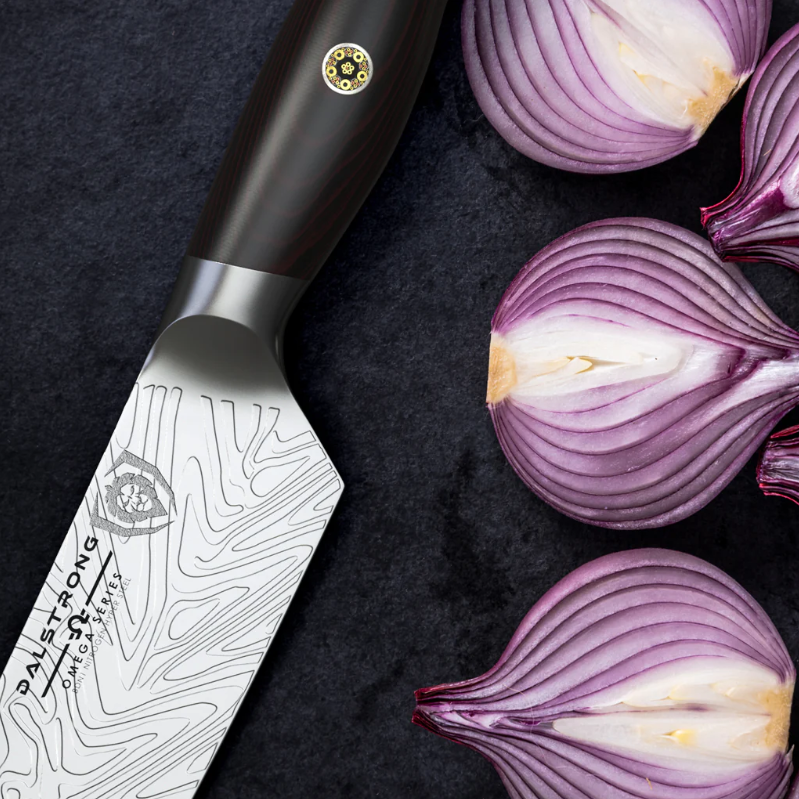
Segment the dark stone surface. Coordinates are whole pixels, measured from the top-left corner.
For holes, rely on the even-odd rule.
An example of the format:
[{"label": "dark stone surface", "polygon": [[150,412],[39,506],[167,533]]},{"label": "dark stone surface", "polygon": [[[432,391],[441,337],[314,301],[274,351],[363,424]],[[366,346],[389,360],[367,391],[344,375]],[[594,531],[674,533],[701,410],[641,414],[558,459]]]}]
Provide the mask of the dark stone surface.
[{"label": "dark stone surface", "polygon": [[[647,214],[699,231],[697,207],[723,199],[737,181],[741,96],[726,109],[696,149],[668,163],[639,173],[597,178],[561,173],[531,162],[508,147],[483,119],[468,86],[459,50],[459,2],[449,8],[430,72],[398,152],[362,212],[294,315],[288,331],[289,372],[296,395],[345,479],[347,490],[267,662],[198,795],[204,799],[283,797],[432,797],[470,799],[506,796],[496,774],[476,755],[410,725],[414,688],[474,676],[492,665],[525,612],[553,582],[596,555],[632,547],[659,544],[709,559],[743,583],[774,618],[792,654],[799,657],[798,509],[787,501],[760,496],[751,462],[711,506],[674,527],[633,535],[602,531],[570,521],[530,495],[503,459],[483,403],[490,317],[500,296],[523,262],[554,237],[584,222],[608,216]],[[7,659],[147,352],[224,145],[290,0],[105,0],[0,0],[0,332],[2,579],[0,583],[0,659]],[[799,326],[799,276],[776,267],[751,265],[744,270],[779,316]],[[772,40],[799,17],[799,0],[775,0]]]}]

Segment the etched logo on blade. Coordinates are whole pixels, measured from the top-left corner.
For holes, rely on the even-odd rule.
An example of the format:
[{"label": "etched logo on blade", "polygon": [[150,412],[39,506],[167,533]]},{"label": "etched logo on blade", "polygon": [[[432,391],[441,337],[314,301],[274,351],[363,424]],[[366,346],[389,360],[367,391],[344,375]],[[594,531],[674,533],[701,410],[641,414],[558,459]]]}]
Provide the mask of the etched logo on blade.
[{"label": "etched logo on blade", "polygon": [[[116,474],[111,483],[105,486],[106,493],[104,504],[105,516],[100,514],[100,498],[96,496],[90,521],[92,526],[124,538],[154,534],[166,528],[171,522],[168,518],[170,507],[176,509],[174,495],[171,488],[158,468],[127,451],[122,451],[106,475]],[[147,521],[152,522],[147,526],[135,526]],[[124,467],[130,467],[130,471],[123,471]],[[158,523],[161,518],[166,520]]]}]

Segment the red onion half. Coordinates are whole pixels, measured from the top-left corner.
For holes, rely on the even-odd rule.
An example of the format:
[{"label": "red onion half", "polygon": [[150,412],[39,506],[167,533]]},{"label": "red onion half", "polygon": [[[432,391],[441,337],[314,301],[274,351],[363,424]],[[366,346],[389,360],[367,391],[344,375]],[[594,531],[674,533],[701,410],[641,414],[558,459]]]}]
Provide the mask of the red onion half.
[{"label": "red onion half", "polygon": [[796,675],[791,659],[776,629],[757,602],[728,575],[699,559],[666,550],[640,550],[607,556],[578,569],[551,589],[527,614],[498,663],[481,677],[418,691],[414,722],[442,736],[477,750],[495,766],[512,799],[780,799],[785,795],[792,768],[787,748],[791,701]]},{"label": "red onion half", "polygon": [[462,34],[466,68],[475,95],[488,120],[513,147],[537,161],[566,170],[590,173],[629,171],[662,162],[695,145],[719,110],[751,75],[764,50],[771,13],[771,0],[570,0],[464,0]]},{"label": "red onion half", "polygon": [[742,171],[738,186],[728,198],[713,207],[702,209],[702,219],[717,253],[725,259],[747,261],[767,260],[799,269],[799,24],[775,43],[758,68],[749,90],[745,107],[742,136]]},{"label": "red onion half", "polygon": [[720,262],[705,239],[675,226],[646,219],[617,219],[588,224],[551,243],[524,267],[503,296],[493,318],[487,402],[500,444],[516,472],[532,490],[564,514],[595,525],[623,529],[658,527],[675,522],[702,508],[731,480],[783,415],[799,402],[799,335],[778,320],[736,267]]}]

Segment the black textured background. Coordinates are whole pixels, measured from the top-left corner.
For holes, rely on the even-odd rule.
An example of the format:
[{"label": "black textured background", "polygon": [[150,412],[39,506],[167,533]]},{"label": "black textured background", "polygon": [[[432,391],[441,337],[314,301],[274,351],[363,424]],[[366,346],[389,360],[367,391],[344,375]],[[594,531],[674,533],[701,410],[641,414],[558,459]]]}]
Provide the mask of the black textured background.
[{"label": "black textured background", "polygon": [[[587,221],[617,215],[649,215],[699,231],[697,207],[721,200],[736,184],[742,95],[725,110],[695,150],[659,167],[616,177],[587,177],[557,172],[529,161],[506,145],[483,118],[466,81],[459,42],[459,1],[451,0],[423,92],[396,154],[362,212],[297,310],[288,329],[289,374],[297,397],[343,476],[347,490],[261,673],[198,795],[203,799],[270,797],[429,797],[475,799],[506,796],[498,778],[479,756],[410,725],[414,688],[475,676],[492,665],[525,612],[552,583],[595,555],[655,544],[695,553],[726,570],[752,592],[774,619],[794,657],[799,657],[799,583],[796,578],[799,508],[784,500],[760,496],[752,462],[708,508],[676,526],[649,533],[608,533],[570,521],[536,499],[515,476],[500,452],[483,402],[490,316],[506,286],[526,259],[559,234]],[[290,4],[283,0],[0,0],[0,541],[0,662],[7,659],[147,352],[216,167],[260,65]],[[748,265],[745,272],[784,321],[799,327],[799,276],[774,266]],[[799,19],[799,0],[775,0],[772,40]]]}]

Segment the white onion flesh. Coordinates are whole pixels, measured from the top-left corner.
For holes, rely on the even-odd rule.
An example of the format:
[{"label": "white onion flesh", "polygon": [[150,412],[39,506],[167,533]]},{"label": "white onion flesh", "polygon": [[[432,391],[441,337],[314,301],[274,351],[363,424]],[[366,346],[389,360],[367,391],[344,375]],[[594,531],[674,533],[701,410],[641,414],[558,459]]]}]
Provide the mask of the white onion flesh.
[{"label": "white onion flesh", "polygon": [[781,684],[774,672],[753,663],[695,659],[669,668],[667,675],[650,674],[648,679],[635,689],[625,691],[616,701],[596,705],[592,715],[560,719],[554,722],[553,728],[568,738],[626,752],[640,757],[661,756],[680,763],[674,766],[684,769],[738,769],[742,763],[766,762],[786,749],[791,696],[790,690]]},{"label": "white onion flesh", "polygon": [[658,124],[688,131],[697,139],[745,78],[735,76],[735,64],[730,48],[717,23],[703,5],[667,0],[656,3],[643,3],[638,0],[607,0],[593,9],[585,3],[594,36],[589,51],[619,98]]}]

